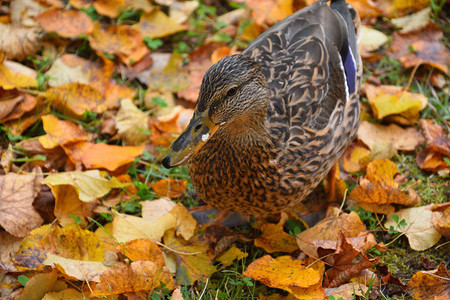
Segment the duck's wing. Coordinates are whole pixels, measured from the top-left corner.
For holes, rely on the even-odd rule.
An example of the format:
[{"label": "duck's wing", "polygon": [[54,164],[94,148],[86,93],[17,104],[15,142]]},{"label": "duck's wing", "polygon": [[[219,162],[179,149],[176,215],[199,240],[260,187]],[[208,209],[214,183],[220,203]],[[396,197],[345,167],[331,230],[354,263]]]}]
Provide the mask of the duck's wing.
[{"label": "duck's wing", "polygon": [[[318,158],[322,152],[331,151],[334,149],[323,149],[325,144],[336,143],[343,144],[342,135],[346,134],[339,128],[344,123],[349,102],[359,96],[359,89],[361,68],[352,17],[345,1],[339,0],[328,6],[326,2],[317,2],[299,11],[272,27],[256,39],[243,53],[251,57],[260,64],[272,94],[268,110],[268,122],[274,142],[283,149],[280,159],[294,164],[298,167],[321,168]],[[355,128],[359,119],[359,105],[357,100],[352,108],[358,115],[353,116],[350,126]],[[354,134],[356,130],[348,131],[345,140],[351,140],[350,134]],[[344,149],[336,149],[334,154],[339,155]],[[336,145],[342,148],[347,145]]]}]

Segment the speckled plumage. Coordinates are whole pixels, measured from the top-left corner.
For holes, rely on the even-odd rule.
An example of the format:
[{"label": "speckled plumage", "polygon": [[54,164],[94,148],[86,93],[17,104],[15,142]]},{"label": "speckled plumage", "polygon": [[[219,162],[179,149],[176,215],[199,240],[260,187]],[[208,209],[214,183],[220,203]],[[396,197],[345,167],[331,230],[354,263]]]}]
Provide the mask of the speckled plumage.
[{"label": "speckled plumage", "polygon": [[[193,153],[188,162],[192,182],[199,196],[207,203],[222,210],[258,214],[280,211],[303,200],[319,183],[335,163],[354,137],[359,124],[359,90],[361,78],[361,62],[356,45],[355,34],[347,30],[355,30],[350,15],[342,17],[335,9],[322,2],[317,2],[275,25],[260,36],[241,54],[226,57],[210,68],[203,79],[196,110],[189,129],[173,144],[171,151],[180,151],[186,147],[186,140],[192,135],[197,139],[208,132],[207,127],[194,127],[205,113],[217,129],[208,141]],[[344,1],[334,1],[342,6]],[[196,131],[204,130],[197,137]],[[347,61],[353,57],[356,62]]]}]

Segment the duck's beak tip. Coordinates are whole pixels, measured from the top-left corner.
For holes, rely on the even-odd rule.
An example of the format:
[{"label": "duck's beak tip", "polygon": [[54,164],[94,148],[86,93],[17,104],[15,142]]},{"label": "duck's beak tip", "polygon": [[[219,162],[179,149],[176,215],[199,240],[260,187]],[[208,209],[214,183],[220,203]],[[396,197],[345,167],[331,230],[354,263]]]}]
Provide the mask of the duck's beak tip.
[{"label": "duck's beak tip", "polygon": [[167,156],[163,158],[161,162],[164,167],[168,169],[173,167],[174,166],[170,164],[170,156]]}]

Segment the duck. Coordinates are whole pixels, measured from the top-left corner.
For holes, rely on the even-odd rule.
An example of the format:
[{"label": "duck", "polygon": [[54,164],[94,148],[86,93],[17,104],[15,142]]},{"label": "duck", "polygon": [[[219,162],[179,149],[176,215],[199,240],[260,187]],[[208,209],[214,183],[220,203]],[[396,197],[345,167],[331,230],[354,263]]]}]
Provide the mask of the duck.
[{"label": "duck", "polygon": [[251,215],[277,213],[291,208],[306,198],[329,172],[354,138],[359,125],[360,114],[359,95],[362,73],[362,65],[357,46],[359,19],[357,12],[343,0],[333,0],[330,4],[325,1],[318,1],[298,11],[271,27],[254,40],[243,52],[225,57],[213,65],[204,75],[193,116],[186,128],[160,158],[163,166],[169,169],[187,163],[193,186],[200,198],[209,205],[225,212],[238,212]]}]

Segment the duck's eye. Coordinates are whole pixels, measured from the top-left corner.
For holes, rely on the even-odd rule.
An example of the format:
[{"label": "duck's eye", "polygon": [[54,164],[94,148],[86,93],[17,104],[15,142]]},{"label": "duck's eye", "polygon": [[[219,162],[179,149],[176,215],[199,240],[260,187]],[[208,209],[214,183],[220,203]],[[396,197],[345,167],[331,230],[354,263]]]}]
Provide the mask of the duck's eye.
[{"label": "duck's eye", "polygon": [[229,89],[227,93],[227,96],[234,96],[237,92],[237,88],[235,87],[233,87]]}]

